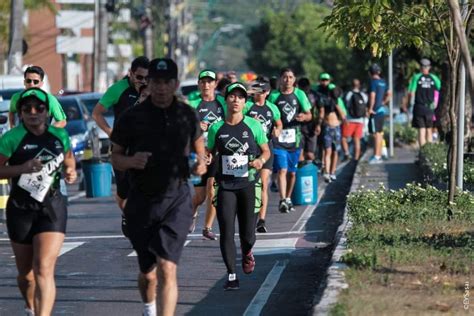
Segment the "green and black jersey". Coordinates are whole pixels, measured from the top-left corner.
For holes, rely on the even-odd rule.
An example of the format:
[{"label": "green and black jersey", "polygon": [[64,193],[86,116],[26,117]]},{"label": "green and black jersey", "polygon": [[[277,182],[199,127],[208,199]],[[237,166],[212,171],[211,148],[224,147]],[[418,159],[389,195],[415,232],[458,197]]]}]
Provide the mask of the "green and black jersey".
[{"label": "green and black jersey", "polygon": [[220,121],[212,125],[209,131],[207,147],[209,151],[219,154],[218,170],[216,176],[216,180],[220,187],[225,189],[234,190],[244,188],[251,184],[253,186],[258,175],[256,169],[250,167],[249,163],[258,157],[261,153],[260,145],[264,144],[268,142],[260,122],[245,115],[243,120],[236,125],[229,125],[224,121]]},{"label": "green and black jersey", "polygon": [[246,115],[258,120],[262,125],[262,127],[266,135],[269,140],[271,139],[273,129],[275,125],[275,122],[281,119],[281,115],[279,110],[276,105],[272,103],[267,100],[264,105],[260,106],[254,103],[246,110]]},{"label": "green and black jersey", "polygon": [[[27,130],[23,124],[20,125],[8,131],[0,140],[0,154],[8,158],[8,164],[11,166],[16,165],[20,165],[31,159],[39,159],[43,165],[43,170],[50,176],[54,178],[51,188],[55,189],[59,189],[59,181],[65,155],[69,151],[71,147],[68,133],[65,129],[52,126],[48,126],[47,130],[41,135],[36,135]],[[19,200],[24,199],[31,200],[29,193],[18,186],[17,184],[19,177],[12,178],[12,187],[10,196]]]},{"label": "green and black jersey", "polygon": [[436,75],[432,74],[425,75],[421,73],[416,73],[412,78],[409,86],[407,90],[415,95],[414,104],[414,115],[420,115],[429,114],[433,112],[434,108],[435,95],[435,91],[440,91],[441,87],[441,81]]},{"label": "green and black jersey", "polygon": [[289,94],[283,94],[277,90],[273,91],[269,96],[268,101],[275,104],[281,113],[281,118],[283,125],[283,131],[277,139],[274,139],[274,147],[278,149],[283,149],[292,151],[297,149],[300,147],[301,133],[301,123],[295,120],[297,115],[303,112],[311,112],[311,105],[304,91],[297,88],[295,88],[293,92]]},{"label": "green and black jersey", "polygon": [[115,118],[114,123],[115,124],[122,113],[129,108],[133,106],[137,103],[139,97],[139,93],[132,85],[128,76],[118,81],[108,88],[104,94],[98,102],[107,109],[113,107],[114,114]]},{"label": "green and black jersey", "polygon": [[[55,96],[47,92],[49,107],[49,113],[52,118],[57,122],[65,120],[67,118],[63,110],[63,109],[58,100]],[[10,103],[9,112],[16,113],[17,113],[17,104],[23,91],[19,92],[12,95]]]},{"label": "green and black jersey", "polygon": [[223,97],[219,95],[212,101],[203,101],[201,96],[195,99],[188,101],[189,105],[197,111],[201,123],[202,122],[212,124],[225,118],[227,111],[227,107],[225,101]]}]

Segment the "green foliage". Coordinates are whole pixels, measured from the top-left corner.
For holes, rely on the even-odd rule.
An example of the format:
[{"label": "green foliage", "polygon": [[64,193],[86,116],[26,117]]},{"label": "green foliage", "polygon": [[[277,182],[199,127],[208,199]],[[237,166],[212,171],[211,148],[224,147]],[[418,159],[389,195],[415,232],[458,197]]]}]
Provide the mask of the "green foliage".
[{"label": "green foliage", "polygon": [[[449,176],[447,160],[448,154],[448,149],[446,145],[441,143],[426,143],[420,150],[420,160],[424,169],[429,170],[434,178],[431,180],[446,182]],[[474,162],[466,159],[464,161],[464,172],[463,179],[467,186],[474,186]]]},{"label": "green foliage", "polygon": [[412,45],[419,48],[425,44],[438,45],[433,39],[442,29],[446,29],[449,25],[450,21],[449,11],[445,1],[438,0],[426,1],[405,1],[371,0],[352,1],[348,0],[336,0],[331,15],[324,19],[322,27],[333,35],[340,37],[348,36],[350,46],[370,50],[373,56],[381,57],[385,53],[390,53],[393,49]]},{"label": "green foliage", "polygon": [[[395,123],[394,126],[394,135],[395,139],[405,144],[414,144],[417,140],[417,130],[410,125],[404,124]],[[389,131],[387,129],[384,134],[389,135]]]},{"label": "green foliage", "polygon": [[293,12],[268,10],[259,24],[248,33],[252,47],[247,60],[248,65],[257,72],[272,75],[278,74],[280,69],[287,66],[292,67],[298,75],[307,75],[312,81],[316,80],[320,72],[328,72],[339,82],[349,82],[354,75],[366,77],[366,63],[368,56],[358,51],[354,51],[348,48],[344,41],[338,41],[328,38],[327,33],[322,29],[318,28],[322,21],[330,12],[329,8],[323,5],[311,3],[300,4]]}]

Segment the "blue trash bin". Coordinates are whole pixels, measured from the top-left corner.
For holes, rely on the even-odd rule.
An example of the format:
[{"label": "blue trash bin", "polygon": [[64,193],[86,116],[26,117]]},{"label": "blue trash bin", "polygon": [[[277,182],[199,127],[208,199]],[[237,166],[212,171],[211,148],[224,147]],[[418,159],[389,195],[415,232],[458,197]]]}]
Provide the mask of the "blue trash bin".
[{"label": "blue trash bin", "polygon": [[303,205],[314,204],[317,202],[318,192],[318,169],[316,165],[311,162],[310,162],[298,167],[296,174],[296,180],[294,188],[292,195],[292,200],[293,204],[298,205]]},{"label": "blue trash bin", "polygon": [[107,197],[112,195],[112,167],[110,163],[97,160],[83,160],[82,165],[85,182],[86,197]]}]

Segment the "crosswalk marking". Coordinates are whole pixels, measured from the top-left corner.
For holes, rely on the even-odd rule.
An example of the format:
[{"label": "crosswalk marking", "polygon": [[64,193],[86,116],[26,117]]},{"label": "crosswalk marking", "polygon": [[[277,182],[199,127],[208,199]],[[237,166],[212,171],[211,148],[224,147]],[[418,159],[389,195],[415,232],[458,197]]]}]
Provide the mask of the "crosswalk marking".
[{"label": "crosswalk marking", "polygon": [[[61,256],[66,253],[84,244],[86,242],[64,242],[61,249],[59,254],[58,257]],[[15,258],[15,256],[11,256],[11,258]]]},{"label": "crosswalk marking", "polygon": [[299,238],[284,238],[280,239],[257,240],[252,250],[255,255],[265,255],[281,253],[290,253],[294,251],[296,247],[296,243]]},{"label": "crosswalk marking", "polygon": [[[131,252],[131,253],[126,256],[128,257],[136,257],[137,255],[135,251]],[[184,247],[185,247],[192,241],[190,240],[186,240],[185,245],[184,243]]]}]

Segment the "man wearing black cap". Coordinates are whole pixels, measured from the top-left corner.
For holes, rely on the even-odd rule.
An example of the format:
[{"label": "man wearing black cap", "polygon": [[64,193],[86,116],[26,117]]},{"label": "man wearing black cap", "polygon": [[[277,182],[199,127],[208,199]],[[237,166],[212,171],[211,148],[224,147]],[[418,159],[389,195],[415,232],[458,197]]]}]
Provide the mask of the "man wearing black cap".
[{"label": "man wearing black cap", "polygon": [[196,112],[186,104],[179,102],[174,95],[180,83],[177,79],[178,70],[175,62],[170,59],[159,58],[151,61],[149,67],[149,79],[150,97],[141,103],[123,113],[119,119],[112,133],[111,139],[113,143],[112,162],[114,168],[123,171],[128,170],[130,177],[130,190],[124,212],[128,224],[129,238],[137,254],[140,271],[138,280],[140,293],[145,304],[144,315],[154,315],[153,310],[155,305],[156,287],[158,282],[158,315],[174,315],[178,295],[176,269],[192,219],[191,195],[186,181],[190,174],[188,159],[191,149],[196,152],[198,159],[193,168],[193,174],[201,175],[206,172],[204,141]]},{"label": "man wearing black cap", "polygon": [[[424,58],[420,60],[421,68],[421,72],[414,75],[411,80],[408,89],[408,100],[412,100],[414,96],[413,117],[412,126],[418,129],[418,139],[420,147],[424,145],[427,142],[431,143],[433,139],[432,130],[434,123],[435,116],[434,111],[436,107],[441,86],[441,82],[439,78],[430,72],[431,65],[430,60]],[[402,109],[407,112],[407,105],[405,104]]]},{"label": "man wearing black cap", "polygon": [[385,110],[384,105],[387,104],[391,97],[391,93],[385,81],[381,76],[381,70],[380,66],[376,64],[372,64],[369,68],[369,73],[371,78],[369,92],[369,103],[367,115],[369,116],[369,132],[374,135],[374,155],[369,159],[369,164],[375,164],[382,163],[383,131],[385,115]]},{"label": "man wearing black cap", "polygon": [[[216,80],[217,76],[215,72],[211,70],[202,70],[198,76],[198,82],[199,96],[188,102],[198,113],[201,129],[203,133],[206,146],[209,126],[223,119],[225,115],[226,108],[224,96],[218,95],[216,96],[215,92],[217,84]],[[193,223],[190,228],[191,233],[194,231],[198,214],[198,207],[205,201],[207,196],[207,206],[204,227],[202,231],[202,235],[209,240],[217,240],[216,235],[212,232],[212,227],[216,214],[215,208],[212,203],[214,188],[214,178],[216,163],[213,163],[208,169],[208,171],[202,178],[200,183],[194,184],[195,194],[193,197]]]}]

